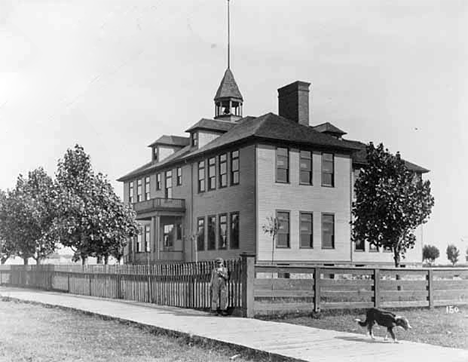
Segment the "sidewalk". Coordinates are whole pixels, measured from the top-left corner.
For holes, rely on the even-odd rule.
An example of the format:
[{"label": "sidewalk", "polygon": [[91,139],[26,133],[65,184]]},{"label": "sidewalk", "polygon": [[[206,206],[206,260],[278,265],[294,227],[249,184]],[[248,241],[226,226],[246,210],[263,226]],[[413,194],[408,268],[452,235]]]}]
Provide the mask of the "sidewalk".
[{"label": "sidewalk", "polygon": [[357,334],[317,329],[303,326],[233,317],[216,317],[204,312],[128,301],[115,300],[27,289],[0,287],[0,297],[4,297],[73,309],[145,325],[175,333],[199,337],[223,343],[294,359],[301,361],[336,361],[345,362],[349,361],[376,362],[404,361],[415,359],[423,361],[468,362],[468,350],[456,349],[404,341],[396,344],[379,339],[372,341],[363,333]]}]

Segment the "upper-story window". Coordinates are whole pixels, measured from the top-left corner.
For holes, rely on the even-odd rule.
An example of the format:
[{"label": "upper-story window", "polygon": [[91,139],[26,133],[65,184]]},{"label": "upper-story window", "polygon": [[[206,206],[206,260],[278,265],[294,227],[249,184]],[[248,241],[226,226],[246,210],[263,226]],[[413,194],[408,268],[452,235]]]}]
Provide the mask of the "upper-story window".
[{"label": "upper-story window", "polygon": [[300,184],[308,185],[312,185],[312,152],[308,151],[302,151],[301,149],[300,154]]},{"label": "upper-story window", "polygon": [[145,200],[149,200],[150,198],[150,177],[145,177]]},{"label": "upper-story window", "polygon": [[161,175],[161,173],[157,173],[156,178],[156,190],[161,190],[162,186]]},{"label": "upper-story window", "polygon": [[322,186],[334,187],[334,155],[329,153],[323,153],[322,156]]},{"label": "upper-story window", "polygon": [[141,202],[142,200],[142,179],[138,179],[137,182],[137,202]]},{"label": "upper-story window", "polygon": [[199,146],[198,145],[198,132],[194,132],[196,131],[192,132],[191,137],[191,143],[193,147]]},{"label": "upper-story window", "polygon": [[134,181],[133,181],[129,183],[129,203],[133,203],[134,201]]},{"label": "upper-story window", "polygon": [[322,248],[325,249],[334,249],[335,247],[335,219],[334,214],[322,214]]},{"label": "upper-story window", "polygon": [[204,192],[205,190],[205,161],[203,160],[198,163],[198,192]]},{"label": "upper-story window", "polygon": [[172,198],[172,170],[168,171],[166,171],[165,176],[165,198]]},{"label": "upper-story window", "polygon": [[183,185],[182,184],[182,167],[177,167],[177,186]]},{"label": "upper-story window", "polygon": [[216,158],[214,157],[208,159],[208,190],[214,190],[216,187]]},{"label": "upper-story window", "polygon": [[227,155],[226,153],[219,155],[219,187],[222,188],[227,186]]},{"label": "upper-story window", "polygon": [[286,148],[277,148],[276,151],[276,182],[284,183],[288,183],[289,181],[289,150]]},{"label": "upper-story window", "polygon": [[239,174],[240,170],[239,163],[239,151],[237,150],[231,152],[231,162],[230,166],[231,172],[231,185],[235,185],[239,184],[240,179]]}]

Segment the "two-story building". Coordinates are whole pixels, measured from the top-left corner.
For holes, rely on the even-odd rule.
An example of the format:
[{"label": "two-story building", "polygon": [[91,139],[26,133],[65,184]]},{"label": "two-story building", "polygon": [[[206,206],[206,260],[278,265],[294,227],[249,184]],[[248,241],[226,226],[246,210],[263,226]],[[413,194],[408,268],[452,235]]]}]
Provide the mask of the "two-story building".
[{"label": "two-story building", "polygon": [[[254,252],[259,263],[311,263],[325,265],[363,265],[379,263],[393,264],[392,252],[374,249],[368,244],[351,242],[351,213],[354,180],[366,162],[365,143],[343,139],[344,132],[330,123],[313,126],[309,124],[309,83],[298,81],[278,89],[279,110],[278,115],[270,113],[257,117],[243,117],[243,98],[230,69],[227,69],[215,96],[215,114],[213,119],[203,118],[187,129],[187,137],[164,135],[150,145],[151,157],[149,162],[119,179],[124,183],[124,202],[132,204],[142,228],[141,234],[129,242],[124,252],[125,263],[149,264],[167,261],[192,261],[212,259],[218,256],[228,259],[238,257],[241,252]],[[415,248],[407,252],[402,264],[421,264],[422,243],[419,237]],[[272,217],[279,221],[280,227],[275,243],[264,230]],[[407,161],[408,167],[421,174],[429,171]]]}]

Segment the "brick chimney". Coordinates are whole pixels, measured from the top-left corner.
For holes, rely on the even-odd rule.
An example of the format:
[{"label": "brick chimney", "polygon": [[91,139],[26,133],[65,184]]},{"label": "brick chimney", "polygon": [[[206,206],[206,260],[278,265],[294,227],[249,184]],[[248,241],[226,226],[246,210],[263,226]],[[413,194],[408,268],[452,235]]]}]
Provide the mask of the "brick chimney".
[{"label": "brick chimney", "polygon": [[279,115],[303,125],[309,126],[309,89],[310,83],[301,81],[297,81],[278,89],[279,109]]}]

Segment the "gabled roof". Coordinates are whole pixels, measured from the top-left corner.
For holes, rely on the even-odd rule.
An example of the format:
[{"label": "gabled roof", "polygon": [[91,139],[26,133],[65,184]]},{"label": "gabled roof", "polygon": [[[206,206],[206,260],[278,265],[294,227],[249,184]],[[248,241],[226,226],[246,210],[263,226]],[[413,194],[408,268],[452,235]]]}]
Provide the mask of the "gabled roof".
[{"label": "gabled roof", "polygon": [[219,99],[226,98],[233,98],[244,101],[233,75],[229,67],[225,72],[214,98],[215,101]]},{"label": "gabled roof", "polygon": [[190,143],[190,139],[188,137],[184,137],[171,135],[163,135],[158,139],[148,146],[148,147],[152,147],[156,145],[163,145],[176,146],[183,147],[189,144]]},{"label": "gabled roof", "polygon": [[332,124],[328,122],[325,122],[325,123],[315,126],[311,127],[314,129],[319,132],[326,133],[336,134],[340,136],[341,136],[347,133],[343,131],[338,128]]},{"label": "gabled roof", "polygon": [[208,130],[225,132],[229,130],[236,125],[236,123],[229,121],[218,120],[208,119],[203,118],[198,122],[189,128],[186,132],[190,132],[197,129],[203,129]]},{"label": "gabled roof", "polygon": [[185,156],[187,158],[228,145],[251,138],[274,141],[280,141],[286,144],[290,143],[319,146],[325,148],[331,148],[351,152],[359,149],[357,146],[346,143],[333,137],[319,132],[308,126],[305,126],[272,113],[268,113],[257,118],[249,117],[239,120],[235,126],[228,132],[220,136],[201,148]]},{"label": "gabled roof", "polygon": [[[350,145],[354,145],[360,149],[352,155],[353,164],[359,166],[363,166],[367,165],[367,159],[366,144],[362,142],[358,141],[350,140],[342,140]],[[420,166],[405,160],[404,161],[407,168],[412,171],[417,172],[424,173],[428,173],[429,170]]]}]

